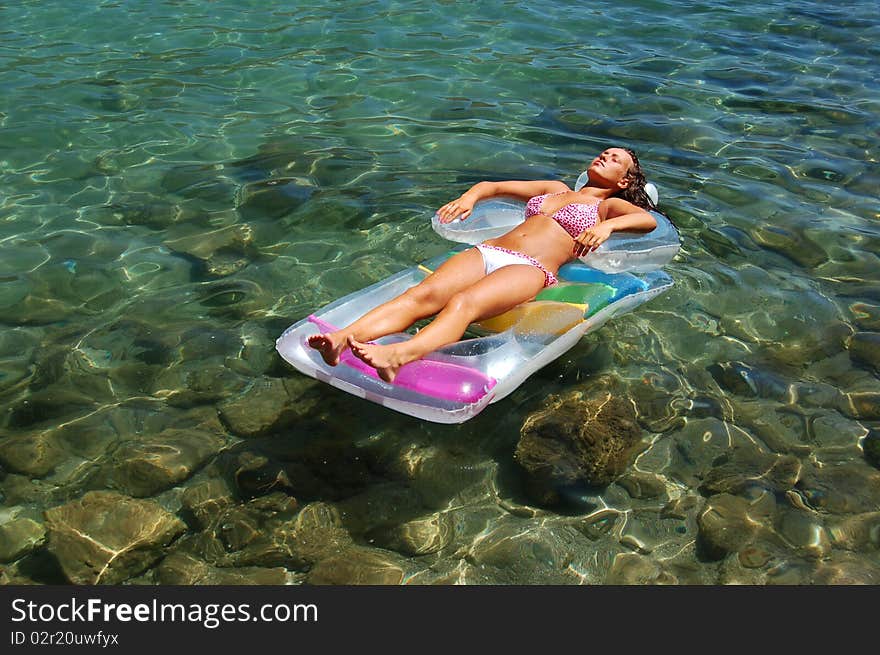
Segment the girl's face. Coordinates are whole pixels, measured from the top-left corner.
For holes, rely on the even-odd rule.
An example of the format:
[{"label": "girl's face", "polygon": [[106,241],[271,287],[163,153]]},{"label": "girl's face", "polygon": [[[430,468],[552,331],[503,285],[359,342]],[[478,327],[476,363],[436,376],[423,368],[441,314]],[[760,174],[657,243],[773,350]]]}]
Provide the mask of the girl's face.
[{"label": "girl's face", "polygon": [[609,185],[624,188],[628,185],[628,172],[634,164],[631,156],[624,150],[620,148],[609,148],[596,157],[592,162],[589,168],[590,177],[599,179]]}]

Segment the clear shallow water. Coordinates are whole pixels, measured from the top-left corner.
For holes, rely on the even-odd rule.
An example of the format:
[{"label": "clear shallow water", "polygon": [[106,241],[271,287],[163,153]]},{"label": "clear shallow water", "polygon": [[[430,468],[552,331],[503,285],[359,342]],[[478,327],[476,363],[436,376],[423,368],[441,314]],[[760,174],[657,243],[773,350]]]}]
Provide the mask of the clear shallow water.
[{"label": "clear shallow water", "polygon": [[[23,3],[0,8],[0,459],[5,539],[28,518],[35,537],[5,568],[5,581],[59,581],[63,569],[42,543],[46,509],[77,501],[88,491],[111,490],[150,500],[185,520],[185,529],[124,580],[160,584],[238,574],[246,581],[270,569],[287,581],[811,583],[880,581],[877,538],[878,474],[861,449],[880,424],[878,166],[880,22],[872,2],[833,8],[817,2],[719,3],[480,3],[364,2],[275,4],[223,2]],[[432,210],[479,179],[559,177],[573,182],[592,154],[612,142],[635,147],[683,237],[683,254],[669,267],[676,289],[603,328],[476,419],[452,429],[399,416],[298,376],[273,355],[275,336],[310,310],[447,249],[428,224]],[[644,446],[625,483],[567,492],[563,507],[541,507],[529,499],[513,453],[524,421],[554,394],[600,398],[604,382],[614,382],[637,408]],[[284,545],[298,513],[271,523],[257,501],[275,492],[309,506],[332,548],[305,555]],[[217,526],[256,525],[268,541],[259,548]],[[721,545],[710,523],[716,515],[739,536]],[[208,495],[218,508],[199,519],[192,500]],[[780,479],[768,473],[781,460],[798,471]],[[654,480],[654,491],[639,491],[633,477]]]}]

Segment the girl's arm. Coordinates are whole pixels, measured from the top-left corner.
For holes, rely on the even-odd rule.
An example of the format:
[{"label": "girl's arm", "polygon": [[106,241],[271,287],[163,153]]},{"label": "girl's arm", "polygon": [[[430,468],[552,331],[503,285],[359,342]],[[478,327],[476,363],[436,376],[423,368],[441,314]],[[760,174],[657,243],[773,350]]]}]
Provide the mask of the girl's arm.
[{"label": "girl's arm", "polygon": [[618,198],[611,198],[604,202],[604,208],[605,218],[592,227],[585,230],[574,239],[573,256],[578,257],[596,248],[609,238],[612,233],[618,231],[632,231],[649,232],[657,226],[656,219],[647,211],[633,204]]},{"label": "girl's arm", "polygon": [[458,198],[442,206],[438,211],[441,223],[447,223],[460,216],[463,221],[469,217],[476,201],[498,196],[511,196],[525,200],[537,195],[571,190],[562,181],[545,180],[543,181],[521,181],[481,182],[473,186]]}]

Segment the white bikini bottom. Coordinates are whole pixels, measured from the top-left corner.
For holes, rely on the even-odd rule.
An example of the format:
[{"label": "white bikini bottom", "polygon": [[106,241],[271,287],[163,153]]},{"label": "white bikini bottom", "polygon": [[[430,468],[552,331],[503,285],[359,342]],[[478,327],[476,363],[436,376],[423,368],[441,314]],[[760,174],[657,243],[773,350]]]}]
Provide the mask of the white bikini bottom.
[{"label": "white bikini bottom", "polygon": [[535,259],[527,255],[515,251],[500,247],[483,244],[480,244],[474,247],[481,253],[484,263],[486,275],[490,274],[496,270],[509,265],[528,265],[536,267],[545,274],[545,287],[558,283],[555,275],[548,270],[539,262]]}]

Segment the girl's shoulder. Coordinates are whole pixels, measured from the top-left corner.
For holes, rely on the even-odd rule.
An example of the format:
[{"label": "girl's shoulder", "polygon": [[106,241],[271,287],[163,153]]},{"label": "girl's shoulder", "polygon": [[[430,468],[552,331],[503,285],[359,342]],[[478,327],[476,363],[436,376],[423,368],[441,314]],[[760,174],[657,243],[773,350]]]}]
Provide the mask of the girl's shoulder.
[{"label": "girl's shoulder", "polygon": [[605,220],[619,216],[632,213],[646,211],[648,211],[628,201],[618,197],[612,197],[604,200],[599,203],[599,213],[602,220]]}]

